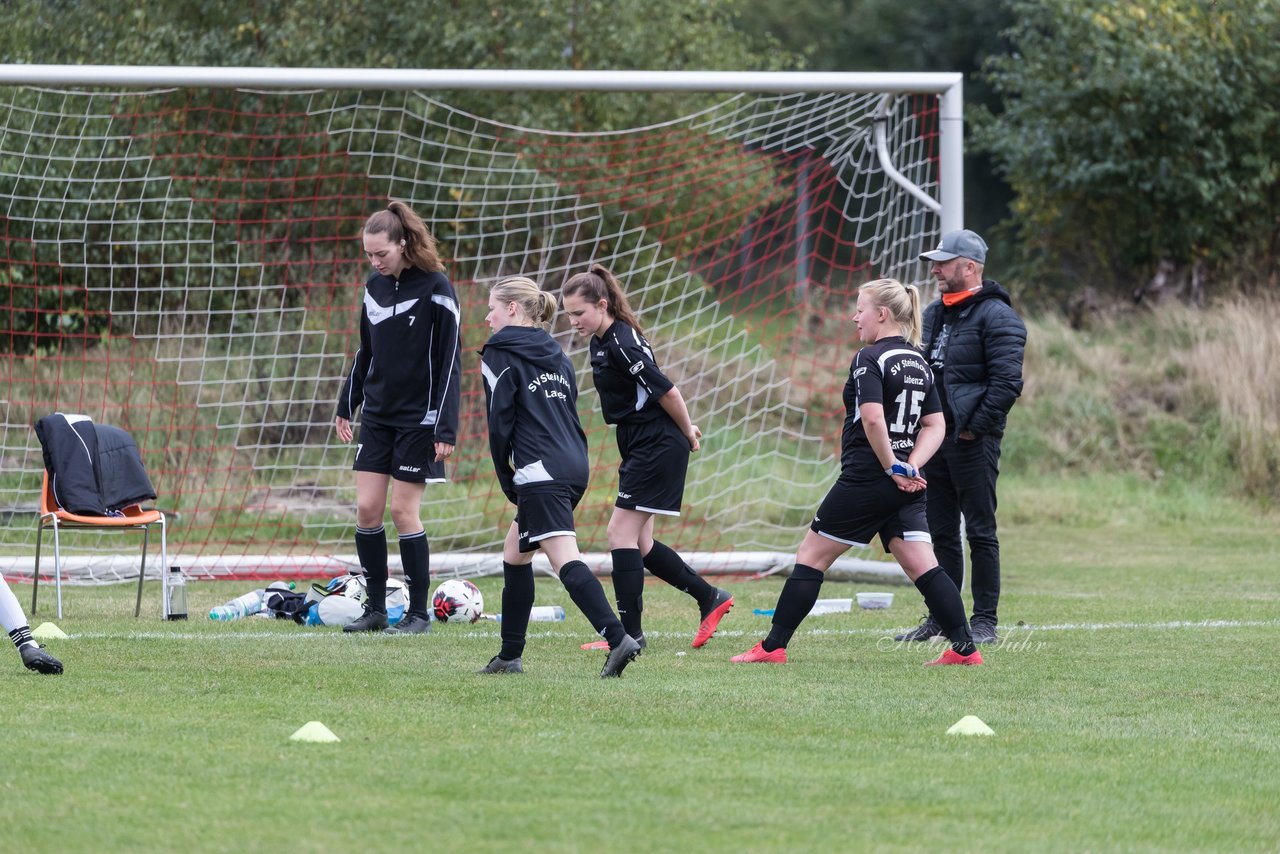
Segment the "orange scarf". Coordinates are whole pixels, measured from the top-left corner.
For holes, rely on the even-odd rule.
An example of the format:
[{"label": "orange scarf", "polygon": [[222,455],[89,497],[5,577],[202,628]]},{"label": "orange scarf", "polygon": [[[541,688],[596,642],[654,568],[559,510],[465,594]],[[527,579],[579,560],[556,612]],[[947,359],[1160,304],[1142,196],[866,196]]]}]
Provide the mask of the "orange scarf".
[{"label": "orange scarf", "polygon": [[950,292],[942,294],[941,297],[944,306],[951,307],[955,306],[969,299],[981,290],[981,285],[979,287],[961,292]]}]

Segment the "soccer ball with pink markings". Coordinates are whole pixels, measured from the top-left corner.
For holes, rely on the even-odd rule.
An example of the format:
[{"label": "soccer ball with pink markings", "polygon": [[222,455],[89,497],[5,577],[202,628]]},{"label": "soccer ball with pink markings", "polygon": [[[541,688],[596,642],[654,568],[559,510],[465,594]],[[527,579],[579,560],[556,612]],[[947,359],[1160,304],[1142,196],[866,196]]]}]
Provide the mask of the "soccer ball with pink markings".
[{"label": "soccer ball with pink markings", "polygon": [[483,612],[483,598],[479,589],[469,580],[457,578],[444,580],[438,587],[433,595],[432,606],[436,620],[442,622],[458,622],[475,623]]}]

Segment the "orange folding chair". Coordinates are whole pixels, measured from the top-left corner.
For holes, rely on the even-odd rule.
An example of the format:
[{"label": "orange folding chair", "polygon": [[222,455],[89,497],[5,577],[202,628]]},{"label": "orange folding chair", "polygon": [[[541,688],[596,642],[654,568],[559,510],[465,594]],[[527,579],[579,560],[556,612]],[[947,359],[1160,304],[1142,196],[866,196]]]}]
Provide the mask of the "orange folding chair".
[{"label": "orange folding chair", "polygon": [[145,510],[137,503],[123,509],[123,516],[84,516],[71,513],[59,507],[46,469],[43,478],[38,520],[38,527],[33,578],[32,615],[36,612],[40,576],[41,548],[43,533],[46,528],[52,528],[55,560],[54,575],[57,605],[57,617],[61,619],[63,614],[61,582],[62,578],[59,533],[63,530],[93,530],[100,531],[139,529],[143,530],[143,538],[135,612],[135,618],[140,615],[147,552],[151,526],[159,526],[161,545],[161,573],[168,566],[165,515],[159,510]]}]

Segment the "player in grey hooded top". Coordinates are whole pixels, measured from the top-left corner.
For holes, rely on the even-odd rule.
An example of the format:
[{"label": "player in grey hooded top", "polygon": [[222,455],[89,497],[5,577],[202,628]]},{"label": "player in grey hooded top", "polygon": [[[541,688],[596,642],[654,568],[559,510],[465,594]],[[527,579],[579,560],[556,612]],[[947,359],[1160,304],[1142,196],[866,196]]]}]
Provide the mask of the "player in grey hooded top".
[{"label": "player in grey hooded top", "polygon": [[600,676],[617,676],[640,651],[640,644],[628,635],[610,607],[601,584],[582,560],[577,543],[573,512],[585,492],[589,475],[588,445],[575,408],[578,394],[573,366],[545,327],[555,315],[557,301],[526,277],[513,277],[499,282],[490,292],[487,321],[494,333],[481,351],[481,367],[485,385],[490,450],[499,484],[518,512],[504,539],[501,650],[480,672],[490,674],[523,672],[522,658],[530,613],[534,601],[533,554],[541,548],[572,598],[610,648]]}]

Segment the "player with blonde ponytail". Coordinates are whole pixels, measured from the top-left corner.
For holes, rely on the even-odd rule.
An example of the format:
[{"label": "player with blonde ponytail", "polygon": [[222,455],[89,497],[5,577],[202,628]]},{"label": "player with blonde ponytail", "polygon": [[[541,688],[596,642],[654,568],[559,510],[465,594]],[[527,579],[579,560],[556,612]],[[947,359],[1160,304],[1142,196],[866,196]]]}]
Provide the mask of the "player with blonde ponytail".
[{"label": "player with blonde ponytail", "polygon": [[731,658],[735,663],[786,664],[788,642],[817,600],[826,570],[852,546],[864,547],[877,537],[916,586],[951,644],[930,665],[981,665],[984,659],[974,644],[959,590],[939,565],[933,550],[926,509],[926,480],[918,473],[942,443],[945,426],[933,374],[918,345],[922,323],[918,289],[891,279],[879,279],[860,286],[853,321],[864,347],[854,355],[843,395],[846,413],[842,437],[841,474],[822,502],[798,550],[795,565],[778,598],[768,636],[747,651]]},{"label": "player with blonde ponytail", "polygon": [[491,674],[522,673],[522,658],[534,594],[532,555],[541,548],[574,602],[601,636],[609,650],[600,676],[617,677],[640,650],[640,644],[629,635],[610,607],[601,584],[580,557],[573,514],[585,491],[589,475],[588,445],[576,411],[577,389],[574,367],[547,330],[556,310],[556,301],[529,278],[520,276],[502,280],[491,289],[486,320],[493,333],[481,351],[481,368],[485,386],[490,450],[499,485],[518,510],[504,540],[501,649],[479,673]]}]

